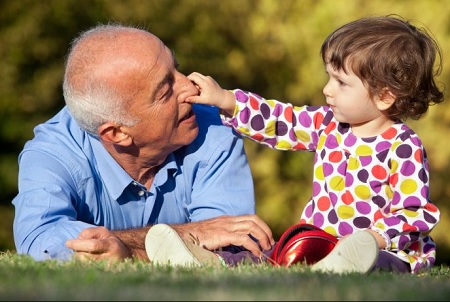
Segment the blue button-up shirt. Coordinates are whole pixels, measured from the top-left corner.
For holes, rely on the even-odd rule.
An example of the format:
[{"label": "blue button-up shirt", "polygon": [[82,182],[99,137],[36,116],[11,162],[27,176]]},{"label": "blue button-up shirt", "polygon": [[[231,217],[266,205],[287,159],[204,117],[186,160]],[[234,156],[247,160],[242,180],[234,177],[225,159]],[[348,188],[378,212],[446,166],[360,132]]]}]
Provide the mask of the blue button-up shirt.
[{"label": "blue button-up shirt", "polygon": [[155,176],[150,190],[130,177],[103,147],[99,140],[81,129],[65,107],[46,123],[37,126],[34,131],[35,137],[27,143],[19,156],[19,193],[13,201],[15,208],[15,216],[13,229],[16,247],[18,254],[28,254],[37,260],[52,259],[69,259],[74,252],[65,247],[66,240],[75,238],[83,229],[94,226],[104,226],[111,230],[137,228],[156,223],[184,223],[207,219],[222,215],[255,214],[254,188],[249,165],[244,151],[243,140],[229,128],[222,125],[216,108],[197,104],[194,108],[199,126],[199,133],[194,142],[170,154]]}]

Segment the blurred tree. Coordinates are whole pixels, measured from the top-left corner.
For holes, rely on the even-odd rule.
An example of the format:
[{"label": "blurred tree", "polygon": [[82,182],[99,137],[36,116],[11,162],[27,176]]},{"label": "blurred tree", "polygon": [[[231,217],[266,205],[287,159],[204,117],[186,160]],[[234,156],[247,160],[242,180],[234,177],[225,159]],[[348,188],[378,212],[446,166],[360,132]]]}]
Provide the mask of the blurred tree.
[{"label": "blurred tree", "polygon": [[[11,225],[10,202],[17,193],[17,156],[26,141],[33,136],[32,130],[35,125],[46,120],[64,105],[61,89],[64,59],[71,41],[79,32],[99,23],[117,22],[138,26],[154,33],[173,49],[184,73],[198,71],[212,76],[225,88],[240,88],[258,93],[263,96],[297,104],[323,104],[322,87],[326,79],[319,53],[321,43],[330,32],[342,24],[359,17],[371,15],[398,14],[430,29],[440,42],[444,55],[450,53],[450,7],[446,0],[351,0],[339,2],[332,0],[129,0],[24,0],[12,1],[0,0],[0,136],[3,147],[0,152],[0,212],[7,225]],[[313,154],[304,152],[284,152],[271,150],[246,140],[246,148],[255,178],[258,214],[273,228],[275,236],[297,221],[303,208],[311,193]],[[445,136],[449,129],[450,117],[449,105],[445,102],[437,108],[432,108],[422,121],[409,123],[423,139],[430,158],[432,198],[442,211],[442,221],[433,233],[441,251],[450,251],[450,239],[446,233],[449,226],[450,206],[445,202],[450,198],[449,175],[450,148],[446,148]],[[13,249],[11,227],[0,226],[0,249]],[[450,67],[444,59],[444,69],[440,78],[443,83],[449,83]],[[450,255],[439,252],[440,261],[449,261]]]}]

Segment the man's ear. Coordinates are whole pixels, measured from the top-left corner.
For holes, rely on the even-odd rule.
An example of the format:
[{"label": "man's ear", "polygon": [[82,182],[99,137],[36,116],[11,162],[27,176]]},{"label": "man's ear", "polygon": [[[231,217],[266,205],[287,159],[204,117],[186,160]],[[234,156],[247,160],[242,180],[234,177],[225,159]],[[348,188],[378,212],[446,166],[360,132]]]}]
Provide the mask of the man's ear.
[{"label": "man's ear", "polygon": [[118,145],[125,146],[129,146],[132,142],[132,137],[128,134],[127,130],[126,132],[127,127],[117,125],[117,124],[109,122],[107,122],[98,127],[98,132],[100,137],[103,141]]},{"label": "man's ear", "polygon": [[385,87],[387,88],[383,88],[381,92],[378,94],[378,98],[376,103],[378,108],[380,111],[384,111],[390,108],[395,101],[396,100],[396,96],[391,92],[389,88]]}]

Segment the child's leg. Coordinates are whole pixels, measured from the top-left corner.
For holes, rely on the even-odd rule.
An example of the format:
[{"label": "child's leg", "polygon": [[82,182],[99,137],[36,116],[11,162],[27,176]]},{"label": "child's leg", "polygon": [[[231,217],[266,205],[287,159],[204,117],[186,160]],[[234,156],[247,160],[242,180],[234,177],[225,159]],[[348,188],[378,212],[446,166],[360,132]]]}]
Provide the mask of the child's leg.
[{"label": "child's leg", "polygon": [[378,258],[376,263],[372,270],[373,271],[384,271],[402,273],[411,273],[411,268],[409,264],[401,260],[397,257],[388,252],[382,250],[382,251],[379,252]]}]

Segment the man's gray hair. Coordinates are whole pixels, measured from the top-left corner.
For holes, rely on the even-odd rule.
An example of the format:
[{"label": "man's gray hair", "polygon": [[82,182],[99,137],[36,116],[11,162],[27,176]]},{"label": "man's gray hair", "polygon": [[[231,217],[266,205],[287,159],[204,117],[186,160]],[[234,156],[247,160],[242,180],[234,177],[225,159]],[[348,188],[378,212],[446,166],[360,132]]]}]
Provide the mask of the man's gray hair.
[{"label": "man's gray hair", "polygon": [[106,25],[99,25],[91,29],[80,34],[81,35],[73,40],[69,53],[66,60],[63,87],[63,94],[67,105],[71,113],[79,125],[88,132],[94,135],[98,135],[98,127],[106,122],[113,122],[119,125],[132,126],[137,122],[136,118],[129,114],[126,95],[108,83],[106,77],[99,76],[96,72],[99,63],[96,54],[103,51],[112,49],[116,42],[117,36],[123,33],[138,30],[140,30],[135,28],[116,24],[110,24]]}]

